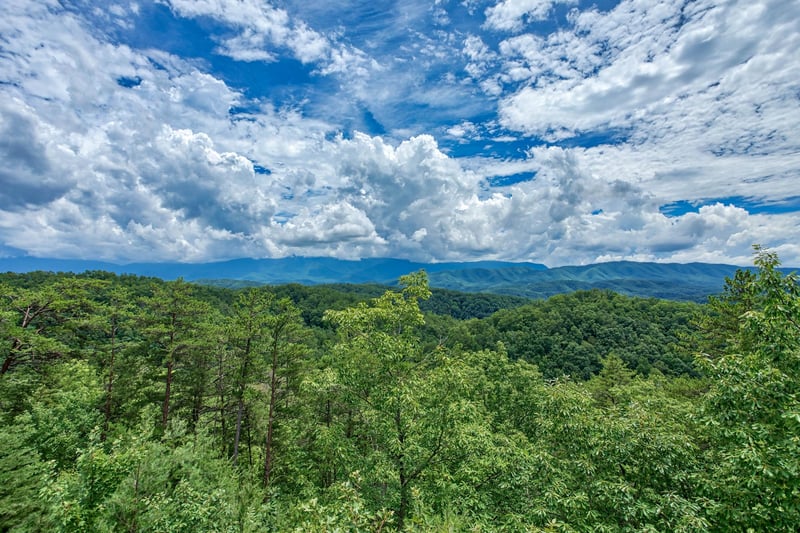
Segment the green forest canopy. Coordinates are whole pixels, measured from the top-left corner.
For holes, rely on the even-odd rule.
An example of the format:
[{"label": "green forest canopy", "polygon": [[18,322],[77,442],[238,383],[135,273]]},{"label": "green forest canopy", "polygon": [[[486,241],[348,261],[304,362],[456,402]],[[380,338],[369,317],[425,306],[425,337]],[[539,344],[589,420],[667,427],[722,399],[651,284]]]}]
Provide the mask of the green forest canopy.
[{"label": "green forest canopy", "polygon": [[724,292],[704,305],[625,297],[607,290],[584,291],[540,301],[430,290],[424,271],[402,277],[400,288],[287,285],[234,290],[98,272],[75,275],[43,273],[0,275],[0,417],[0,531],[796,531],[800,522],[800,291],[796,277],[781,272],[776,254],[757,247],[754,271],[742,270],[726,282]]}]

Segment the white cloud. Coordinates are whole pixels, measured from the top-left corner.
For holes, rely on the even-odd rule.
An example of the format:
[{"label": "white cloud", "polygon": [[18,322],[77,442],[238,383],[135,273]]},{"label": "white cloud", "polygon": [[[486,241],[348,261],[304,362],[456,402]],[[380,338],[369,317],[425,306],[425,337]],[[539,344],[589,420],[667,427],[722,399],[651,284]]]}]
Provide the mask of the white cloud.
[{"label": "white cloud", "polygon": [[239,32],[234,36],[220,38],[219,53],[240,61],[274,61],[281,47],[287,47],[299,61],[306,63],[320,64],[319,72],[323,74],[339,73],[364,74],[368,60],[362,51],[336,42],[328,36],[314,30],[303,20],[293,20],[287,11],[260,0],[163,0],[177,15],[188,18],[210,17]]},{"label": "white cloud", "polygon": [[481,77],[486,71],[490,63],[494,61],[496,56],[483,41],[479,36],[473,35],[469,35],[464,41],[463,54],[470,60],[465,69],[472,77],[477,78]]},{"label": "white cloud", "polygon": [[222,40],[220,45],[216,50],[217,53],[230,57],[238,61],[249,62],[261,61],[266,62],[272,62],[277,60],[276,54],[267,51],[264,36],[249,30],[244,30],[240,34],[233,37]]},{"label": "white cloud", "polygon": [[330,44],[327,38],[310,28],[304,23],[300,22],[294,29],[289,40],[289,47],[294,50],[298,58],[304,63],[308,63],[322,60],[327,57]]},{"label": "white cloud", "polygon": [[[0,18],[0,34],[12,37],[0,43],[0,148],[0,243],[35,255],[130,260],[211,260],[245,256],[324,255],[353,258],[371,255],[450,260],[489,258],[531,260],[553,265],[619,259],[733,261],[747,264],[754,241],[775,247],[786,264],[800,264],[800,231],[796,214],[752,214],[729,197],[776,202],[795,195],[800,168],[798,81],[798,35],[789,15],[774,4],[723,5],[704,10],[700,3],[690,4],[682,15],[670,2],[623,2],[613,11],[572,12],[574,26],[544,37],[519,33],[491,48],[491,39],[472,33],[423,39],[379,66],[370,56],[289,17],[284,11],[251,1],[237,3],[238,11],[223,2],[172,2],[186,16],[224,16],[242,42],[234,47],[241,52],[280,54],[281,45],[322,73],[353,73],[361,79],[315,105],[351,105],[341,93],[363,101],[376,120],[400,125],[383,138],[355,132],[336,136],[341,127],[265,101],[252,101],[206,67],[158,50],[136,50],[108,41],[76,14],[62,11],[59,4],[8,1]],[[413,121],[450,116],[438,126],[452,143],[482,138],[533,145],[524,159],[451,158],[432,135],[418,135]],[[540,146],[535,136],[559,137],[618,131],[619,141],[581,149]],[[499,120],[514,132],[472,117],[493,111],[469,80],[460,79],[464,65],[474,65],[474,78],[503,98]],[[661,205],[688,200],[703,206],[675,218],[661,213]],[[534,179],[502,187],[489,187],[487,177],[535,173]],[[424,118],[401,120],[410,109]],[[534,11],[525,11],[513,20],[529,20]],[[445,69],[455,57],[460,68]]]},{"label": "white cloud", "polygon": [[279,44],[286,40],[291,32],[289,16],[285,10],[275,8],[268,3],[254,0],[163,0],[167,5],[180,16],[192,18],[205,16],[217,19],[227,24],[241,28],[262,36],[271,42]]},{"label": "white cloud", "polygon": [[[717,258],[747,262],[752,242],[790,243],[797,236],[796,215],[753,215],[724,203],[726,198],[739,197],[756,201],[775,201],[795,195],[800,170],[800,146],[794,133],[800,121],[799,80],[800,66],[795,50],[800,46],[800,35],[791,21],[799,6],[776,2],[693,3],[684,8],[671,2],[624,1],[610,12],[573,12],[574,29],[543,38],[525,34],[503,41],[498,48],[505,60],[503,83],[524,85],[501,102],[501,122],[515,130],[554,141],[589,132],[613,144],[571,150],[586,172],[607,184],[621,179],[651,194],[652,202],[639,218],[645,225],[624,237],[642,249],[651,248],[650,254],[626,247],[606,257],[669,258],[680,260]],[[657,206],[676,201],[716,199],[724,202],[674,219],[659,214]],[[605,212],[588,226],[608,236],[623,227],[600,229],[608,224],[609,208],[597,202]],[[730,225],[712,223],[724,206]],[[612,246],[604,239],[585,235],[587,242]]]},{"label": "white cloud", "polygon": [[360,245],[369,245],[383,248],[386,243],[376,232],[371,221],[364,212],[354,207],[345,201],[332,204],[326,204],[312,211],[306,208],[302,209],[300,213],[280,228],[278,240],[284,244],[294,248],[322,245],[334,245],[344,248],[354,243]]},{"label": "white cloud", "polygon": [[[681,100],[703,100],[710,89],[720,97],[710,110],[721,114],[729,100],[737,103],[744,98],[754,104],[778,92],[792,95],[799,63],[792,59],[800,38],[789,21],[776,20],[778,8],[748,3],[711,6],[693,13],[682,12],[678,4],[624,1],[608,14],[589,12],[576,16],[574,34],[558,34],[565,45],[555,45],[533,36],[520,36],[502,43],[500,49],[508,59],[508,81],[530,80],[518,92],[503,101],[499,112],[504,124],[514,129],[555,140],[598,128],[637,127],[643,122],[679,123],[676,116],[662,121],[662,116],[671,114]],[[773,63],[780,58],[789,61],[780,68]],[[682,16],[686,19],[681,26],[677,24]],[[754,70],[761,70],[762,76],[756,75]]]},{"label": "white cloud", "polygon": [[477,130],[476,125],[469,121],[465,121],[447,129],[446,132],[449,135],[456,138],[463,138],[466,136],[471,136],[475,134]]},{"label": "white cloud", "polygon": [[577,3],[577,0],[502,0],[499,4],[486,9],[486,19],[485,26],[497,30],[521,30],[525,21],[544,20],[556,4],[564,4],[569,5]]}]

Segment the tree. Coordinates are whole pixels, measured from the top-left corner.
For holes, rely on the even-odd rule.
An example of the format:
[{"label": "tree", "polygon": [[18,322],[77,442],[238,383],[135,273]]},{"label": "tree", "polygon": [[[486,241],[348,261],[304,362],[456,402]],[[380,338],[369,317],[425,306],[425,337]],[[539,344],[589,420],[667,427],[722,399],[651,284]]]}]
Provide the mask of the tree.
[{"label": "tree", "polygon": [[678,340],[694,329],[689,323],[698,305],[684,302],[666,302],[655,299],[631,298],[605,290],[594,289],[556,296],[516,308],[500,310],[486,319],[469,321],[468,325],[479,348],[493,348],[497,341],[502,341],[511,359],[523,359],[535,364],[546,378],[555,378],[565,375],[581,379],[588,379],[600,370],[602,357],[612,352],[618,353],[628,367],[645,377],[653,367],[668,375],[696,375],[691,354],[679,351],[677,347]]},{"label": "tree", "polygon": [[[194,298],[192,286],[180,280],[156,286],[151,297],[144,299],[144,313],[142,319],[142,332],[146,348],[151,355],[157,357],[165,368],[164,389],[162,403],[161,426],[166,429],[170,416],[173,400],[173,383],[178,370],[187,375],[184,384],[187,389],[196,389],[197,384],[192,382],[203,378],[203,372],[207,369],[203,356],[207,351],[208,344],[203,334],[202,321],[207,320],[211,306]],[[190,418],[195,424],[199,415],[196,405],[192,405]],[[195,404],[195,398],[191,398],[188,403]]]},{"label": "tree", "polygon": [[101,366],[105,371],[105,398],[103,404],[103,428],[100,436],[100,440],[105,440],[108,434],[114,403],[114,388],[117,376],[117,365],[120,354],[130,343],[130,339],[124,338],[124,333],[131,328],[135,312],[135,300],[131,291],[123,286],[117,286],[110,289],[105,296],[105,302],[98,305],[92,324],[100,333],[102,337],[99,348],[102,353],[101,358]]},{"label": "tree", "polygon": [[38,496],[50,472],[49,465],[42,461],[36,449],[29,442],[34,439],[33,430],[27,422],[18,424],[7,424],[0,433],[0,531],[38,531],[47,529],[41,524],[46,507]]},{"label": "tree", "polygon": [[94,283],[89,280],[81,280],[73,278],[62,278],[55,282],[35,289],[21,288],[0,284],[0,297],[3,307],[0,311],[0,331],[5,346],[2,366],[0,366],[0,377],[20,365],[28,365],[36,369],[41,368],[41,363],[64,354],[67,349],[66,338],[55,335],[66,326],[76,325],[76,320],[86,313],[89,302],[87,289]]},{"label": "tree", "polygon": [[694,324],[697,328],[697,334],[692,336],[690,342],[696,353],[703,353],[706,357],[717,358],[728,352],[741,351],[744,347],[738,347],[738,343],[742,340],[740,336],[740,318],[757,307],[759,296],[754,292],[758,275],[752,271],[738,269],[732,278],[726,277],[723,291],[720,295],[709,297],[708,305],[701,309],[694,320]]},{"label": "tree", "polygon": [[288,399],[298,385],[297,380],[298,364],[307,350],[304,341],[305,336],[299,311],[287,297],[276,301],[269,297],[264,317],[265,349],[262,353],[265,359],[266,379],[269,392],[264,454],[263,484],[265,488],[269,488],[273,477],[275,446],[275,429],[281,406],[288,404]]},{"label": "tree", "polygon": [[424,350],[417,330],[424,322],[418,301],[430,296],[425,272],[400,277],[402,292],[388,291],[368,304],[362,303],[348,309],[326,313],[326,318],[337,327],[338,337],[332,356],[344,402],[351,406],[349,434],[363,455],[364,494],[378,508],[386,506],[394,509],[397,527],[402,530],[411,512],[413,489],[436,484],[468,456],[469,424],[481,421],[475,405],[467,399],[469,384],[467,365],[440,348]]},{"label": "tree", "polygon": [[605,406],[614,405],[618,403],[626,397],[626,388],[633,380],[636,373],[629,369],[621,358],[612,352],[601,361],[602,365],[602,369],[599,374],[591,379],[587,384],[599,405]]},{"label": "tree", "polygon": [[705,399],[702,413],[709,436],[707,463],[710,469],[706,483],[707,496],[713,503],[709,511],[716,530],[795,531],[800,521],[800,490],[796,481],[800,478],[800,367],[800,286],[795,274],[784,276],[777,268],[780,264],[776,253],[755,246],[756,274],[728,282],[727,294],[734,291],[745,296],[742,315],[728,314],[730,321],[724,328],[732,333],[721,354],[710,356],[703,353],[698,361],[710,375],[710,389]]}]

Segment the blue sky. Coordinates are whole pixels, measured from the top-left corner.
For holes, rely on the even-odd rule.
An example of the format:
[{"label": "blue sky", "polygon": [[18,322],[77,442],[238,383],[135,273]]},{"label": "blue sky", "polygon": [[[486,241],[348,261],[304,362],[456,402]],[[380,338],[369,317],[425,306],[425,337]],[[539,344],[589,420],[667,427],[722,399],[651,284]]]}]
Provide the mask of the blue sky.
[{"label": "blue sky", "polygon": [[501,259],[559,265],[618,260],[750,263],[752,243],[776,250],[785,264],[800,264],[800,29],[800,1],[546,0],[345,0],[334,2],[239,0],[173,0],[118,2],[4,0],[0,14],[0,254],[130,261],[213,261],[239,257],[330,256],[343,258],[394,257],[425,261]]}]

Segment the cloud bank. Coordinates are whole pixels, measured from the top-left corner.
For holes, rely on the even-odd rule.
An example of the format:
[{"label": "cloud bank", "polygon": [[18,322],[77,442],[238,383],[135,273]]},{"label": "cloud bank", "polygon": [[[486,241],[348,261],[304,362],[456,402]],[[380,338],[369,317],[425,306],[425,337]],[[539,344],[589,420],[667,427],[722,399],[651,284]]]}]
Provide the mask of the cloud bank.
[{"label": "cloud bank", "polygon": [[[435,6],[413,2],[386,12],[391,20],[373,19],[363,1],[341,6],[341,25],[332,6],[303,9],[300,3],[211,0],[113,6],[101,13],[82,3],[7,1],[0,10],[0,250],[39,256],[127,261],[211,261],[238,257],[329,256],[348,258],[387,256],[429,261],[492,259],[535,261],[553,266],[620,259],[750,263],[750,245],[758,242],[776,249],[786,264],[800,265],[800,142],[796,134],[800,121],[799,5],[795,2],[671,2],[624,0],[602,9],[576,1],[437,2]],[[121,36],[143,31],[151,12],[204,33],[211,52],[178,53],[154,37],[130,43]],[[306,99],[282,99],[235,80],[235,74],[291,67],[308,87]],[[546,26],[560,16],[562,25]]]}]

